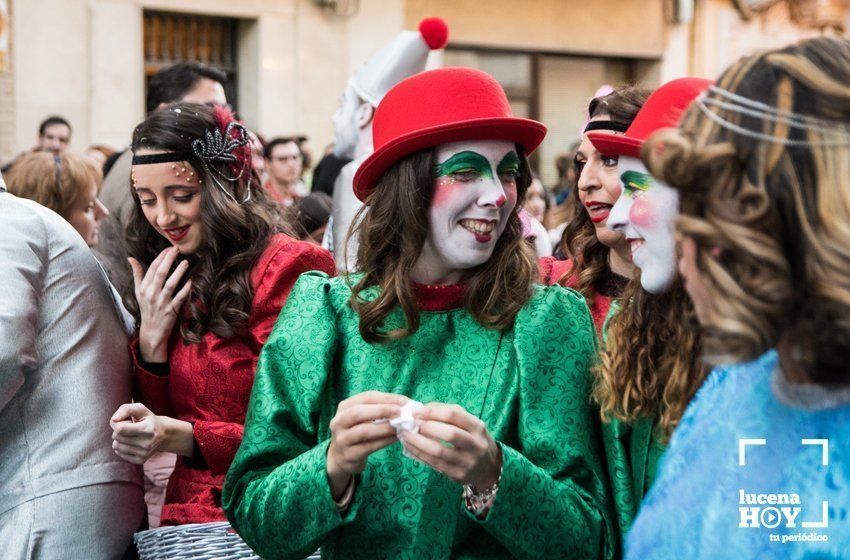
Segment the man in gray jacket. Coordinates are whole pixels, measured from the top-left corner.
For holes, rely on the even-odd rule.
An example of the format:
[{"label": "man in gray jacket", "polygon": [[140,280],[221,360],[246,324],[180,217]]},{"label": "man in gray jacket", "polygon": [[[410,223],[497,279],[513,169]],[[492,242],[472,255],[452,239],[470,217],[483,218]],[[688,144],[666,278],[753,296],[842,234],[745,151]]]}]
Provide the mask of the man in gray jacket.
[{"label": "man in gray jacket", "polygon": [[144,516],[143,488],[139,469],[113,454],[109,422],[112,412],[131,397],[131,369],[127,330],[104,272],[80,236],[63,218],[43,206],[7,193],[0,176],[0,400],[0,554],[3,559],[113,559],[122,557]]}]

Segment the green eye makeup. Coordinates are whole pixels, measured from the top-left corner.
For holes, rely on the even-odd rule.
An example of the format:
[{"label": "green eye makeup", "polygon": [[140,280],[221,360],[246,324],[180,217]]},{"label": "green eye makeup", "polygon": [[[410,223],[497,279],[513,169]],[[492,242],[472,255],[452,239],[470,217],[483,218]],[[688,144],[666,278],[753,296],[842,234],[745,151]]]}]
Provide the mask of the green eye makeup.
[{"label": "green eye makeup", "polygon": [[433,177],[436,178],[462,172],[475,172],[487,177],[492,177],[492,173],[490,165],[487,159],[483,156],[477,153],[470,151],[465,151],[456,154],[441,164],[436,164],[433,169]]},{"label": "green eye makeup", "polygon": [[518,173],[520,168],[521,163],[518,155],[514,152],[510,152],[503,157],[498,166],[497,169],[498,174],[513,173]]},{"label": "green eye makeup", "polygon": [[630,193],[636,190],[645,191],[649,189],[655,182],[651,175],[635,171],[626,171],[621,176],[621,180],[624,186],[624,189]]}]

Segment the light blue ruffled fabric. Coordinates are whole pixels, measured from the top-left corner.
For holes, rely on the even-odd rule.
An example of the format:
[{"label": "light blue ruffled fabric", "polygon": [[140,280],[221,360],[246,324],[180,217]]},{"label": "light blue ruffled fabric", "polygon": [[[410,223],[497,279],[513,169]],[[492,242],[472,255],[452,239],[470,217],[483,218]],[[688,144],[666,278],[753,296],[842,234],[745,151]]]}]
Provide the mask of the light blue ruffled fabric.
[{"label": "light blue ruffled fabric", "polygon": [[[749,558],[795,560],[850,559],[850,405],[844,392],[840,399],[816,387],[801,387],[799,392],[782,379],[775,350],[752,362],[714,369],[688,408],[664,456],[656,481],[643,503],[627,539],[626,554],[627,560],[664,559],[676,560],[739,559]],[[801,509],[793,528],[782,522],[776,527],[740,527],[740,507],[771,507],[770,505],[740,505],[740,490],[750,494],[798,494]],[[741,438],[766,440],[765,445],[749,445],[745,451],[746,466],[739,466],[739,442]],[[803,528],[801,521],[822,521],[822,501],[827,501],[828,528]],[[822,445],[802,445],[801,439],[828,439],[828,466],[822,466]],[[786,404],[794,394],[802,395],[801,402]],[[790,539],[815,537],[826,541],[794,541]],[[776,396],[784,385],[786,396],[780,399]],[[777,522],[765,514],[768,525]]]}]

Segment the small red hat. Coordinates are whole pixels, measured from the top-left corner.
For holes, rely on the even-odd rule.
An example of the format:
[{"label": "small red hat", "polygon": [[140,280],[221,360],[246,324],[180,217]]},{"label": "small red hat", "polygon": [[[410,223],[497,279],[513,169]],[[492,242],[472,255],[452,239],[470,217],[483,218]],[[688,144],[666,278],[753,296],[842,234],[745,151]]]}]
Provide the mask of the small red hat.
[{"label": "small red hat", "polygon": [[451,142],[475,140],[506,140],[519,143],[529,154],[540,145],[546,133],[546,127],[537,121],[514,117],[504,91],[496,80],[484,72],[470,68],[450,67],[423,72],[401,81],[386,94],[376,109],[373,124],[374,151],[359,167],[353,179],[354,192],[361,201],[365,201],[382,174],[399,159],[423,149]]},{"label": "small red hat", "polygon": [[653,133],[660,129],[677,126],[682,114],[696,97],[710,86],[713,82],[707,79],[693,78],[681,78],[670,81],[661,86],[650,95],[624,134],[614,134],[598,131],[589,131],[587,136],[597,150],[606,156],[628,156],[639,158],[642,145]]}]

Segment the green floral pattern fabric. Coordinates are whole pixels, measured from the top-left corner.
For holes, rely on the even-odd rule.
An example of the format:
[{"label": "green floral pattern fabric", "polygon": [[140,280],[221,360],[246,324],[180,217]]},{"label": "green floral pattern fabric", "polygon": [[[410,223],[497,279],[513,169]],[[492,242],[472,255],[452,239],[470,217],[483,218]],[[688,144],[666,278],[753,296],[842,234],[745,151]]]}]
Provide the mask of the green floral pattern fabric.
[{"label": "green floral pattern fabric", "polygon": [[[307,273],[299,279],[261,355],[242,442],[227,478],[223,495],[224,511],[241,536],[265,559],[303,558],[321,546],[323,558],[408,558],[416,560],[438,558],[603,558],[612,556],[614,523],[605,512],[611,511],[606,496],[597,413],[591,408],[589,368],[596,352],[595,331],[584,300],[576,292],[560,287],[538,287],[510,330],[501,333],[484,329],[463,309],[421,313],[421,327],[411,337],[383,345],[369,345],[359,336],[357,315],[348,304],[351,293],[344,277],[331,279],[321,273]],[[503,450],[503,475],[493,506],[484,522],[476,519],[462,506],[462,487],[424,464],[403,456],[399,443],[371,455],[357,486],[351,507],[341,516],[333,503],[325,471],[330,422],[340,401],[368,389],[399,393],[417,400],[456,403],[483,419]],[[404,319],[399,311],[388,318],[387,327],[399,326]]]},{"label": "green floral pattern fabric", "polygon": [[[617,546],[616,557],[621,557],[625,536],[632,524],[642,501],[654,481],[659,461],[666,448],[666,443],[658,438],[654,428],[656,417],[643,417],[634,422],[624,422],[617,419],[602,423],[602,434],[610,487],[619,536]],[[619,302],[615,300],[610,309],[603,327],[603,346],[610,320],[620,309]]]},{"label": "green floral pattern fabric", "polygon": [[618,528],[623,542],[626,534],[637,514],[638,508],[653,482],[659,461],[666,448],[665,444],[658,439],[654,425],[655,418],[646,417],[630,423],[614,419],[602,424],[602,432]]}]

